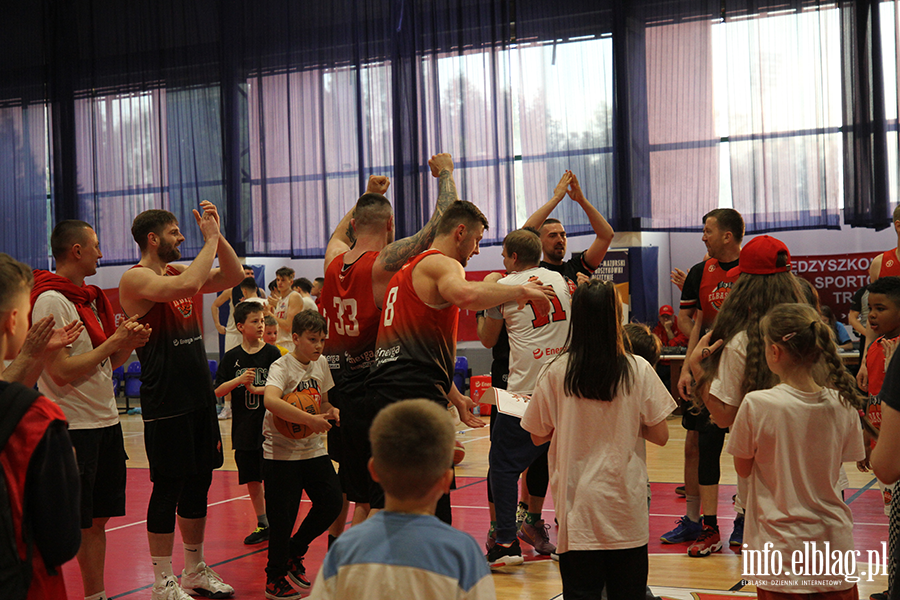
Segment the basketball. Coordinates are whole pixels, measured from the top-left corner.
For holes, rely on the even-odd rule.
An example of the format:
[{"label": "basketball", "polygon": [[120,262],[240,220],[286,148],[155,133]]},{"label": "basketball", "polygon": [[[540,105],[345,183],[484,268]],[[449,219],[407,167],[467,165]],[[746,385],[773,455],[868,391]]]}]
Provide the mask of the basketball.
[{"label": "basketball", "polygon": [[464,445],[460,441],[456,440],[455,445],[453,461],[454,466],[460,464],[464,460],[466,452]]},{"label": "basketball", "polygon": [[[300,391],[295,391],[283,397],[283,400],[291,405],[312,415],[319,414],[319,408],[320,394],[318,390],[314,388],[308,388]],[[286,437],[293,439],[302,439],[307,437],[313,433],[311,429],[307,426],[287,421],[277,416],[274,416],[274,423],[277,431]]]}]

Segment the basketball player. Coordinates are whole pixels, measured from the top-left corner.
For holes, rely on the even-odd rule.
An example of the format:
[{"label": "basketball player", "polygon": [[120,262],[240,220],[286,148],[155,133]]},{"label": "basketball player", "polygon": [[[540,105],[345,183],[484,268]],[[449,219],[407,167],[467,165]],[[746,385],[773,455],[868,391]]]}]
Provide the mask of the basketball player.
[{"label": "basketball player", "polygon": [[[366,407],[370,420],[383,407],[395,401],[413,398],[425,398],[446,406],[448,400],[456,406],[463,422],[470,426],[484,426],[483,422],[471,414],[472,400],[460,393],[452,383],[456,352],[456,336],[459,309],[480,310],[515,300],[520,310],[531,304],[538,318],[547,315],[551,308],[552,288],[533,282],[517,285],[467,281],[464,268],[470,258],[479,252],[479,243],[489,222],[475,205],[466,201],[456,201],[447,210],[438,225],[434,241],[429,249],[409,260],[391,279],[385,297],[376,345],[375,360],[366,383],[367,390]],[[450,524],[449,494],[438,502],[437,516]],[[373,509],[383,507],[383,492],[373,484],[370,503]]]},{"label": "basketball player", "polygon": [[[560,273],[573,282],[580,283],[579,273],[589,278],[601,263],[614,237],[613,229],[602,215],[585,197],[576,176],[570,171],[566,171],[555,188],[551,199],[528,218],[523,227],[538,230],[541,240],[544,258],[540,266]],[[567,195],[581,207],[587,216],[596,237],[587,250],[574,255],[566,262],[567,238],[565,228],[559,220],[547,217]]]},{"label": "basketball player", "polygon": [[[559,273],[539,266],[542,242],[533,230],[519,229],[508,234],[504,240],[502,253],[504,266],[509,275],[501,278],[499,273],[492,273],[489,278],[503,285],[515,285],[537,280],[552,287],[555,293],[550,314],[539,318],[531,309],[519,310],[512,301],[486,311],[487,320],[483,325],[483,335],[490,342],[496,341],[505,323],[510,343],[510,369],[507,389],[514,393],[528,395],[532,393],[541,367],[565,347],[568,332],[571,294],[575,287]],[[546,460],[549,443],[539,447],[533,444],[529,433],[522,429],[519,418],[499,413],[494,418],[489,459],[491,488],[496,510],[495,544],[487,551],[491,566],[522,564],[523,558],[516,532],[516,484],[520,473],[538,460]],[[529,515],[518,533],[518,537],[533,546],[538,554],[549,555],[556,551],[547,534],[547,528],[540,516],[544,498],[532,495],[529,501]]]},{"label": "basketball player", "polygon": [[[213,203],[203,201],[193,213],[204,239],[203,247],[190,265],[172,265],[182,256],[178,247],[185,239],[173,214],[163,210],[148,210],[138,215],[133,222],[132,233],[141,250],[141,262],[124,273],[120,282],[119,297],[124,312],[153,329],[149,342],[137,351],[142,367],[141,399],[145,433],[145,442],[153,487],[148,507],[147,528],[155,581],[152,591],[152,599],[187,600],[184,588],[208,597],[225,598],[233,595],[233,589],[205,564],[203,554],[208,492],[214,469],[222,465],[223,455],[212,385],[200,325],[200,316],[191,299],[196,293],[217,293],[240,282],[243,276],[241,263],[230,245],[220,233],[219,215]],[[180,586],[173,574],[172,563],[176,509],[185,553],[185,565]],[[211,267],[218,254],[219,268]]]},{"label": "basketball player", "polygon": [[[382,303],[387,286],[394,273],[411,257],[425,250],[433,241],[436,227],[445,211],[457,198],[452,159],[449,154],[437,154],[429,161],[433,175],[439,179],[439,192],[434,214],[422,229],[410,237],[394,241],[393,209],[384,195],[391,183],[386,176],[370,176],[366,192],[338,225],[326,249],[325,276],[320,299],[322,314],[327,317],[329,330],[325,350],[336,386],[332,391],[332,403],[344,411],[344,425],[329,431],[329,452],[333,459],[341,463],[340,475],[342,487],[349,501],[356,503],[353,524],[361,522],[368,514],[369,480],[367,460],[368,420],[357,421],[365,395],[365,381],[373,359]],[[331,529],[331,535],[336,538],[343,529],[346,515],[342,515]]]},{"label": "basketball player", "polygon": [[[715,209],[704,216],[703,240],[709,259],[692,266],[683,285],[680,307],[682,311],[694,311],[693,326],[690,331],[685,363],[678,384],[679,391],[685,401],[690,399],[691,376],[688,359],[701,336],[711,328],[719,309],[737,278],[737,274],[729,276],[728,271],[738,265],[745,225],[740,213],[732,209]],[[715,519],[717,513],[718,465],[727,429],[719,427],[710,421],[708,410],[695,415],[687,403],[682,418],[682,425],[687,430],[685,445],[685,492],[687,500],[687,514],[678,523],[676,528],[661,537],[665,543],[681,543],[696,539],[702,531],[700,512],[702,506],[705,521]],[[742,541],[743,516],[739,514],[729,543],[739,546]],[[695,549],[693,556],[705,556],[706,547]]]}]

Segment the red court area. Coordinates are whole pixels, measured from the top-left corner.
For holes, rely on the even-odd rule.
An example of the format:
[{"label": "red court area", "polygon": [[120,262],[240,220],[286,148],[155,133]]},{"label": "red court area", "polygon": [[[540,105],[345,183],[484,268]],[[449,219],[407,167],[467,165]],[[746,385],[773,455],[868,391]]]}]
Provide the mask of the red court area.
[{"label": "red court area", "polygon": [[[216,471],[210,493],[205,552],[207,561],[235,590],[236,598],[263,597],[265,582],[266,544],[245,547],[241,540],[255,528],[255,519],[244,487],[238,485],[236,471]],[[151,490],[147,469],[128,469],[127,516],[109,520],[106,577],[107,594],[112,598],[136,599],[149,597],[149,589],[153,582],[145,528],[146,504]],[[457,478],[458,489],[452,492],[454,526],[469,533],[482,543],[490,524],[486,504],[486,486],[484,478]],[[880,549],[888,534],[887,518],[882,511],[879,491],[875,488],[863,491],[847,489],[846,494],[854,514],[856,543],[859,550]],[[684,500],[674,494],[675,484],[653,483],[652,491],[649,550],[651,554],[685,552],[687,545],[663,545],[658,540],[659,535],[674,527],[674,522],[684,514]],[[735,486],[720,486],[719,524],[724,538],[730,535],[734,513],[730,506]],[[312,544],[306,558],[306,567],[312,578],[318,571],[326,551],[326,538],[324,534]],[[70,600],[83,599],[80,575],[74,559],[63,567]],[[183,566],[180,537],[177,533],[173,564],[177,574]],[[531,549],[522,545],[526,560],[550,560],[532,553]],[[544,513],[546,520],[552,524],[552,499],[548,497]],[[301,507],[301,517],[310,507],[305,498]],[[556,540],[556,527],[551,527],[551,540]],[[703,569],[702,559],[697,559],[697,569]],[[733,552],[726,545],[725,553]]]}]

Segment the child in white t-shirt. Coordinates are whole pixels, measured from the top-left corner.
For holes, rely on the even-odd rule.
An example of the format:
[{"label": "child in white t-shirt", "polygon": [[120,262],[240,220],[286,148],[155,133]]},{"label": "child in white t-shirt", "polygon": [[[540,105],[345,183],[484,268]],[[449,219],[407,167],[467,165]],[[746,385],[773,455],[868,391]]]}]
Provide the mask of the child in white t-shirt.
[{"label": "child in white t-shirt", "polygon": [[[811,555],[815,549],[832,558],[838,552],[845,557],[854,551],[852,514],[842,499],[838,484],[842,462],[858,460],[865,455],[859,415],[854,407],[864,406],[852,376],[843,368],[831,330],[814,309],[806,304],[781,304],[770,310],[759,325],[764,336],[766,363],[782,383],[771,389],[747,393],[737,412],[726,450],[734,456],[735,469],[740,476],[748,478],[744,551],[783,557],[782,571],[776,574],[770,565],[766,573],[744,573],[745,578],[756,582],[758,598],[766,600],[814,593],[816,598],[857,599],[856,584],[844,578],[855,573],[823,574],[810,559],[796,562],[795,557]],[[834,389],[824,388],[816,382],[815,373],[824,368]]]},{"label": "child in white t-shirt", "polygon": [[[312,541],[327,530],[340,513],[342,502],[339,480],[326,451],[324,433],[331,429],[331,421],[339,425],[339,411],[329,403],[327,394],[333,383],[328,362],[322,355],[327,328],[326,320],[317,311],[305,310],[298,313],[292,320],[293,350],[273,363],[269,369],[264,398],[266,413],[263,424],[264,443],[263,448],[266,510],[270,527],[265,597],[273,600],[301,598],[288,581],[301,588],[308,589],[311,584],[306,575],[303,558]],[[312,397],[318,404],[318,414],[309,414],[282,399],[295,391]],[[299,440],[279,432],[277,419],[308,427],[313,433]],[[295,533],[291,536],[304,490],[313,505]]]},{"label": "child in white t-shirt", "polygon": [[593,280],[578,287],[572,298],[568,349],[543,368],[521,424],[537,445],[550,441],[549,456],[552,489],[559,526],[557,549],[564,597],[599,597],[605,585],[610,600],[643,598],[647,586],[649,519],[646,504],[646,461],[637,450],[639,437],[663,446],[668,440],[667,416],[676,408],[675,402],[648,362],[625,351],[621,321],[621,304],[613,282]]}]

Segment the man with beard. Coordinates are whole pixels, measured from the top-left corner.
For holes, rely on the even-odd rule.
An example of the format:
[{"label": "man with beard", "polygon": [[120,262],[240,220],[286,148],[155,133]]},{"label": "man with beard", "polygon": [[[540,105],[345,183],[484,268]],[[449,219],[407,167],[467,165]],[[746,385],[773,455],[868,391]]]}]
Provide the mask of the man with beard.
[{"label": "man with beard", "polygon": [[[573,282],[579,282],[579,274],[589,278],[601,263],[614,237],[613,229],[601,214],[585,197],[576,176],[570,171],[566,171],[558,183],[550,200],[529,217],[522,228],[531,228],[539,232],[544,259],[540,262],[540,266],[560,273]],[[558,219],[547,217],[567,195],[583,209],[596,236],[589,248],[582,253],[575,254],[566,262],[567,238],[565,228]]]},{"label": "man with beard", "polygon": [[[410,259],[391,279],[386,292],[378,331],[374,361],[367,380],[366,408],[370,422],[383,406],[405,399],[424,398],[445,406],[450,402],[456,406],[464,422],[470,426],[484,426],[483,422],[471,415],[472,401],[460,393],[452,383],[456,354],[456,337],[459,309],[482,310],[515,300],[520,310],[530,304],[538,317],[546,315],[551,307],[552,288],[531,282],[520,285],[503,285],[493,282],[466,281],[464,268],[471,257],[479,252],[479,244],[488,225],[487,217],[471,202],[458,200],[449,206],[438,224],[435,238],[429,249]],[[445,495],[437,504],[436,516],[447,523],[451,521],[449,495]],[[369,504],[373,510],[384,508],[384,496],[379,486],[372,484]]]},{"label": "man with beard", "polygon": [[[218,213],[214,205],[204,200],[193,213],[204,239],[203,247],[190,265],[173,265],[181,256],[178,246],[185,240],[174,214],[163,210],[148,210],[138,215],[133,222],[132,233],[141,250],[141,261],[124,274],[120,282],[119,297],[124,312],[153,329],[148,343],[136,351],[142,367],[141,396],[146,448],[153,487],[148,505],[147,524],[149,544],[155,577],[152,593],[153,600],[188,600],[185,590],[211,598],[228,598],[234,590],[206,565],[203,554],[208,492],[212,479],[212,471],[222,465],[223,457],[214,396],[200,325],[200,313],[194,310],[192,297],[198,293],[216,293],[238,284],[243,277],[242,266],[233,249],[221,234]],[[172,564],[176,510],[185,552],[185,565],[180,586],[173,573]],[[213,260],[218,255],[220,268],[213,268]]]}]

